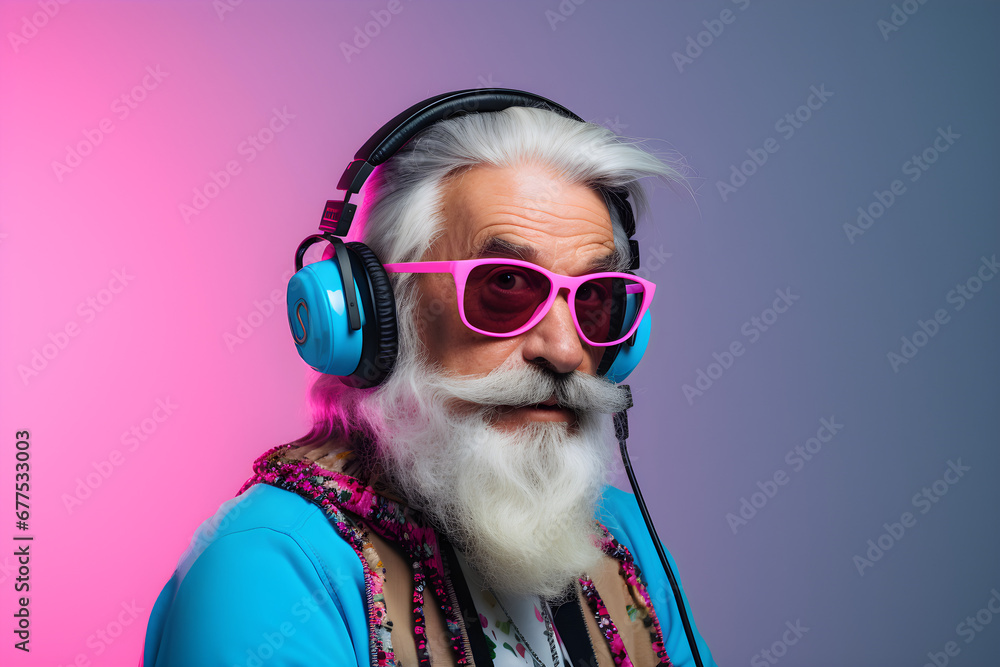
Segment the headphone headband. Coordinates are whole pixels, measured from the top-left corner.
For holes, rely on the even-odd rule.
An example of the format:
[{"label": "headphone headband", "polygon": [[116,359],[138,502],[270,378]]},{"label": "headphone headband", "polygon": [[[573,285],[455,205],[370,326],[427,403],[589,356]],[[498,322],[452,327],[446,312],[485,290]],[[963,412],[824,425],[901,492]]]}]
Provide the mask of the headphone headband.
[{"label": "headphone headband", "polygon": [[[359,191],[375,167],[383,163],[391,157],[420,131],[441,120],[465,113],[500,111],[515,106],[543,108],[580,122],[586,121],[563,106],[541,96],[529,92],[502,88],[460,90],[439,95],[413,105],[390,120],[365,142],[338,180],[337,189],[347,191],[342,201],[327,200],[319,230],[339,236],[346,236],[356,212],[356,205],[349,203],[350,197]],[[619,210],[621,221],[629,238],[635,233],[635,222],[631,208],[625,200],[628,191],[621,189],[610,191],[613,205]]]},{"label": "headphone headband", "polygon": [[[514,106],[538,107],[547,109],[581,122],[583,120],[564,107],[543,97],[528,92],[506,89],[493,88],[461,90],[436,96],[412,106],[399,114],[382,126],[356,153],[355,160],[363,160],[373,167],[382,163],[393,155],[418,132],[440,120],[464,113],[499,111]],[[343,176],[338,188],[356,192],[360,189],[348,187],[354,182],[346,183]]]}]

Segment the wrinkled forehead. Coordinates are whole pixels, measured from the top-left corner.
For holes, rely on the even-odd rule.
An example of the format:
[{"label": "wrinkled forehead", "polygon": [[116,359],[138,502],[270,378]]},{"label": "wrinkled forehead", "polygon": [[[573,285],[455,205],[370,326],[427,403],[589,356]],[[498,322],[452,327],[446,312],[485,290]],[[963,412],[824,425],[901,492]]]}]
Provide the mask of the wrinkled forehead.
[{"label": "wrinkled forehead", "polygon": [[535,165],[518,167],[474,167],[457,176],[445,186],[442,204],[444,227],[426,257],[436,259],[458,259],[495,256],[525,259],[558,271],[605,265],[615,249],[613,228],[606,204],[600,194],[585,185],[571,183],[546,169]]}]

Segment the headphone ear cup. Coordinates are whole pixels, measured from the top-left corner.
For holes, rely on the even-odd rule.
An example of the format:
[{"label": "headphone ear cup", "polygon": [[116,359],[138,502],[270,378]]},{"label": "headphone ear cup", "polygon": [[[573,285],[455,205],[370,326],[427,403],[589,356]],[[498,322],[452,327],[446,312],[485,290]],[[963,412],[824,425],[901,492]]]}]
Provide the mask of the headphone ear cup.
[{"label": "headphone ear cup", "polygon": [[651,312],[647,310],[632,339],[612,348],[602,357],[601,367],[608,366],[602,373],[600,367],[598,373],[615,383],[622,383],[633,370],[637,367],[643,356],[651,336]]},{"label": "headphone ear cup", "polygon": [[347,377],[340,377],[343,383],[353,387],[364,388],[378,385],[390,374],[396,362],[398,350],[398,328],[394,295],[388,276],[379,259],[371,249],[359,242],[347,242],[346,246],[350,252],[356,275],[364,275],[367,289],[362,289],[362,301],[366,318],[362,356],[356,370]]},{"label": "headphone ear cup", "polygon": [[[294,274],[289,281],[286,293],[286,302],[289,325],[300,357],[313,369],[323,373],[335,375],[348,375],[354,372],[360,362],[364,340],[365,311],[361,309],[362,330],[351,330],[346,309],[344,287],[339,266],[335,257],[307,265]],[[359,303],[363,302],[356,284],[351,286]]]}]

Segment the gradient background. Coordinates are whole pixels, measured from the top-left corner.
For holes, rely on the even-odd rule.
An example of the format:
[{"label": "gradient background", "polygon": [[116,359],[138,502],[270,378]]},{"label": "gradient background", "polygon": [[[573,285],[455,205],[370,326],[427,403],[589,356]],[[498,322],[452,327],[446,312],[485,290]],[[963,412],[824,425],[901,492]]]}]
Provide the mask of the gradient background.
[{"label": "gradient background", "polygon": [[[3,2],[0,10],[0,300],[2,304],[0,478],[5,504],[0,553],[0,661],[5,665],[135,665],[152,604],[198,524],[238,490],[258,454],[307,431],[306,368],[294,351],[283,309],[264,304],[276,289],[282,299],[296,245],[313,230],[342,170],[365,139],[399,110],[441,91],[488,86],[525,89],[550,97],[590,120],[685,156],[693,171],[694,198],[653,187],[653,214],[638,231],[646,275],[658,284],[652,349],[633,377],[632,456],[662,537],[676,559],[700,629],[721,665],[749,664],[797,621],[810,630],[778,662],[790,665],[924,665],[951,640],[961,649],[949,664],[972,667],[999,664],[1000,618],[967,639],[956,627],[1000,590],[997,310],[1000,280],[988,281],[960,311],[946,297],[1000,250],[997,221],[998,9],[994,2],[907,2],[900,29],[882,34],[895,8],[889,1],[808,3],[715,0],[700,2],[418,2],[405,0],[384,28],[371,23],[388,2],[49,2]],[[31,432],[32,653],[12,650],[14,432]],[[951,317],[909,362],[894,370],[887,357],[940,308]],[[717,186],[771,136],[781,148],[724,201]],[[861,235],[849,240],[844,228],[898,178],[907,190]],[[861,575],[854,561],[908,510],[917,522]],[[188,223],[179,211],[232,159],[242,170]],[[735,533],[726,519],[780,470],[789,480]],[[786,288],[800,298],[754,342],[741,330]],[[800,471],[785,456],[815,435],[823,417],[844,426]],[[903,163],[932,145],[939,128],[961,135],[914,183]],[[970,469],[924,515],[912,500],[957,461]],[[806,102],[812,85],[834,93],[790,138],[774,124]],[[251,162],[238,146],[285,108],[294,118]],[[69,174],[53,170],[104,118],[114,127]],[[149,66],[166,74],[123,119],[119,99],[141,84]],[[689,401],[682,390],[701,370],[717,375],[710,388]],[[727,369],[708,366],[736,340],[746,349]],[[701,32],[702,52],[680,68],[674,60]],[[367,27],[375,36],[348,58],[341,49]],[[107,290],[116,270],[133,277],[117,294]],[[152,420],[158,400],[176,405],[164,422]],[[130,621],[109,645],[97,638],[122,620]],[[145,424],[144,440],[123,441],[124,434]],[[226,344],[248,318],[245,341]]]}]

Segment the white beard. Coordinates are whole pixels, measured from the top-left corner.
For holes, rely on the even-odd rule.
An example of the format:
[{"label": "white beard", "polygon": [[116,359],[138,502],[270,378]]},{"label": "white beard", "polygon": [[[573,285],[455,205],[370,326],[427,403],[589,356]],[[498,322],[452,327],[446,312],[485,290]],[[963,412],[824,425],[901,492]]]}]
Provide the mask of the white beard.
[{"label": "white beard", "polygon": [[[461,551],[494,592],[538,595],[555,600],[566,595],[577,578],[597,565],[602,555],[594,540],[594,509],[610,473],[614,433],[609,413],[626,407],[625,392],[605,380],[577,372],[561,377],[522,362],[517,366],[513,358],[483,378],[458,378],[434,371],[419,361],[402,359],[384,385],[356,401],[356,412],[375,442],[375,454],[389,480],[414,508],[421,510]],[[503,430],[490,425],[498,406],[534,405],[554,396],[578,415],[574,427],[562,422],[532,422],[515,430]]]}]

